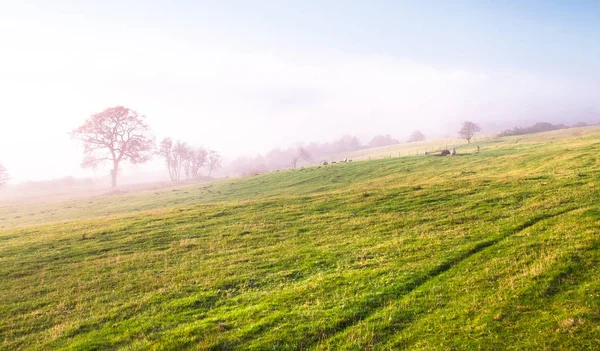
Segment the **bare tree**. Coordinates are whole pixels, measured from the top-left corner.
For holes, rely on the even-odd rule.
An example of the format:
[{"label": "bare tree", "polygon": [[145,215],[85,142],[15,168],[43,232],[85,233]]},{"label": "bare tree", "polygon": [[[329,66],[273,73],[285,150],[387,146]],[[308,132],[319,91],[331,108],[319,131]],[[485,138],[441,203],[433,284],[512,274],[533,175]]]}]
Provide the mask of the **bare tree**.
[{"label": "bare tree", "polygon": [[197,178],[200,174],[200,169],[207,163],[208,151],[202,147],[191,149],[190,159],[191,178]]},{"label": "bare tree", "polygon": [[208,176],[210,176],[210,175],[214,169],[222,166],[222,159],[221,155],[217,152],[213,150],[209,150],[208,152],[207,159],[209,171]]},{"label": "bare tree", "polygon": [[83,142],[84,146],[84,159],[81,167],[96,167],[106,162],[112,162],[111,179],[111,185],[114,189],[117,184],[117,177],[119,166],[122,161],[128,161],[134,164],[140,164],[149,161],[155,144],[150,132],[150,128],[145,122],[145,117],[130,109],[120,106],[108,108],[101,112],[93,115],[80,126],[72,132],[72,137]]},{"label": "bare tree", "polygon": [[160,147],[156,153],[165,159],[165,163],[171,180],[175,182],[180,180],[183,174],[188,179],[197,178],[200,173],[200,169],[207,164],[207,158],[208,154],[207,150],[202,147],[196,148],[188,145],[187,143],[178,141],[174,143],[171,138],[166,138],[161,141]]},{"label": "bare tree", "polygon": [[0,187],[7,183],[10,178],[8,172],[4,166],[0,165]]},{"label": "bare tree", "polygon": [[408,138],[408,142],[415,142],[424,141],[425,139],[425,135],[421,132],[419,130],[415,130],[411,135],[409,139]]},{"label": "bare tree", "polygon": [[458,133],[461,138],[466,139],[469,144],[472,138],[475,134],[476,133],[481,131],[481,130],[480,126],[476,123],[470,121],[467,121],[463,122],[462,127]]},{"label": "bare tree", "polygon": [[185,142],[177,141],[174,145],[172,149],[172,159],[171,161],[174,166],[174,176],[173,180],[178,181],[181,179],[182,171],[185,175],[186,165],[186,160],[188,152],[189,147]]},{"label": "bare tree", "polygon": [[180,167],[179,173],[181,174],[182,170],[186,179],[189,179],[191,175],[191,156],[193,152],[191,147],[187,143],[178,141],[174,151],[178,160]]},{"label": "bare tree", "polygon": [[178,172],[179,166],[173,150],[173,142],[171,138],[165,138],[160,142],[160,148],[157,150],[157,154],[164,158],[171,181],[178,181]]},{"label": "bare tree", "polygon": [[313,161],[311,156],[304,148],[300,147],[299,147],[296,152],[292,159],[292,168],[295,169],[297,165],[297,162],[301,159],[309,162]]}]

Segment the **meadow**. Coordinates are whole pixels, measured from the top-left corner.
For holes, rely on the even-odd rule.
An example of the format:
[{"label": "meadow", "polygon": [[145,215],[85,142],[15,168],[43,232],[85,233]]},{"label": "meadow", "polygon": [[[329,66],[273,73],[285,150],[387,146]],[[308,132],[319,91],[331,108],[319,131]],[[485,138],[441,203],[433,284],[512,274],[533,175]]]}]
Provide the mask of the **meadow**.
[{"label": "meadow", "polygon": [[600,127],[587,127],[525,136],[480,140],[480,153],[474,144],[458,146],[456,157],[416,156],[381,158],[387,153],[398,155],[405,149],[363,150],[359,162],[310,167],[212,183],[69,201],[0,207],[0,348],[8,350],[184,350],[188,349],[239,350],[430,350],[435,349],[580,350],[600,348]]}]

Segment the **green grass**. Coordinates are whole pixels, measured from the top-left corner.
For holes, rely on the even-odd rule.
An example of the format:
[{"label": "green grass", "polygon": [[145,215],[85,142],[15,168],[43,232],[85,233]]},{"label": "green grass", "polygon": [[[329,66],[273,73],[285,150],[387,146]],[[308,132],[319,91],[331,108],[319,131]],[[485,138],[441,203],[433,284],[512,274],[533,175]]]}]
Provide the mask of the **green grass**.
[{"label": "green grass", "polygon": [[482,349],[600,349],[600,207],[598,186],[600,177],[600,128],[588,128],[486,141],[478,155],[470,144],[461,146],[457,157],[406,157],[314,167],[204,185],[49,204],[0,208],[0,291],[0,347],[6,349],[130,349],[141,350],[222,349],[413,350]]}]

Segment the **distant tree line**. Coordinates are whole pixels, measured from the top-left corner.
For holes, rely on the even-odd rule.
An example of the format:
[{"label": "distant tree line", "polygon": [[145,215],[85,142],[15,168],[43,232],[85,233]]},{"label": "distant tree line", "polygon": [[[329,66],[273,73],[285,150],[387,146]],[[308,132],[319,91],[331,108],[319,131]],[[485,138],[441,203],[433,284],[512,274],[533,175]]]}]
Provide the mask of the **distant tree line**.
[{"label": "distant tree line", "polygon": [[392,137],[388,134],[384,135],[378,135],[376,136],[367,144],[369,148],[381,147],[393,145],[401,143],[398,140]]},{"label": "distant tree line", "polygon": [[[399,140],[391,137],[391,136],[387,134],[385,135],[378,135],[374,137],[367,145],[369,148],[389,146],[391,145],[400,144]],[[415,130],[406,141],[410,143],[415,142],[425,141],[426,139],[425,135],[419,130]]]},{"label": "distant tree line", "polygon": [[251,174],[258,174],[277,169],[296,168],[300,161],[307,162],[311,162],[316,158],[320,158],[330,154],[354,151],[363,148],[358,138],[354,136],[346,135],[332,142],[328,142],[322,143],[312,142],[308,144],[296,144],[284,149],[278,147],[271,150],[263,155],[258,155],[254,157],[242,156],[232,161],[229,167],[233,172],[244,175]]},{"label": "distant tree line", "polygon": [[[537,133],[558,130],[570,128],[566,125],[562,124],[554,125],[550,123],[546,122],[540,122],[533,125],[534,126],[526,127],[516,127],[512,129],[508,129],[503,131],[499,133],[498,132],[499,136],[512,136],[532,134]],[[583,123],[579,123],[579,124],[575,126],[585,126],[588,124]]]},{"label": "distant tree line", "polygon": [[[194,179],[200,177],[202,168],[206,169],[209,177],[216,168],[222,167],[223,160],[220,154],[216,151],[202,147],[196,147],[180,141],[173,142],[172,138],[164,138],[157,149],[150,128],[145,121],[145,116],[123,106],[115,106],[90,116],[82,125],[72,131],[71,136],[84,144],[84,157],[81,164],[84,168],[89,167],[94,168],[109,162],[112,188],[116,187],[119,168],[122,163],[127,161],[133,164],[147,163],[155,154],[163,158],[170,179],[175,182],[184,179]],[[313,142],[306,145],[295,145],[285,149],[276,148],[263,155],[252,157],[240,157],[232,162],[231,169],[235,172],[243,174],[265,172],[270,170],[290,167],[295,169],[299,161],[312,162],[314,158],[319,158],[338,153],[351,152],[367,148],[390,146],[400,142],[396,139],[386,134],[373,137],[366,145],[362,145],[356,136],[346,135],[335,141],[322,143]],[[500,132],[500,136],[522,135],[569,128],[563,124],[554,125],[547,122],[541,122],[525,128],[517,127]],[[480,125],[466,120],[457,134],[469,143],[475,134],[481,131]],[[10,179],[7,169],[0,164],[0,188]],[[425,135],[417,130],[412,133],[407,142],[417,142],[425,140]],[[580,121],[572,127],[588,126]]]},{"label": "distant tree line", "polygon": [[[387,134],[374,136],[366,145],[362,145],[360,141],[356,136],[346,135],[334,141],[321,143],[316,142],[312,142],[308,144],[299,144],[293,145],[285,149],[275,148],[263,155],[258,155],[254,157],[240,157],[231,162],[229,168],[236,173],[243,175],[258,174],[278,169],[293,168],[297,168],[298,162],[303,161],[309,163],[336,154],[356,151],[367,148],[382,147],[401,143],[401,142]],[[415,131],[410,137],[409,142],[425,140],[425,136],[419,131]]]}]

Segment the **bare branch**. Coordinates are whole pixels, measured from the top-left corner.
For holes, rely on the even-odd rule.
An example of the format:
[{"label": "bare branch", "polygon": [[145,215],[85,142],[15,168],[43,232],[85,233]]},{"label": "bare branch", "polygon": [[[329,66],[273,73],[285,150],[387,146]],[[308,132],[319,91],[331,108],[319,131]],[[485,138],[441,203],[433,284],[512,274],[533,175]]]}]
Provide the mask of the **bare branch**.
[{"label": "bare branch", "polygon": [[462,127],[458,133],[462,138],[467,140],[468,144],[476,133],[481,131],[481,130],[480,126],[476,123],[469,121],[464,121]]},{"label": "bare branch", "polygon": [[72,132],[72,137],[83,142],[84,146],[84,159],[82,163],[82,167],[96,167],[106,162],[112,162],[112,186],[115,187],[118,168],[121,161],[126,160],[137,165],[150,160],[155,141],[150,134],[150,129],[145,122],[145,117],[140,115],[136,112],[122,106],[115,106],[93,115],[80,126]]}]

